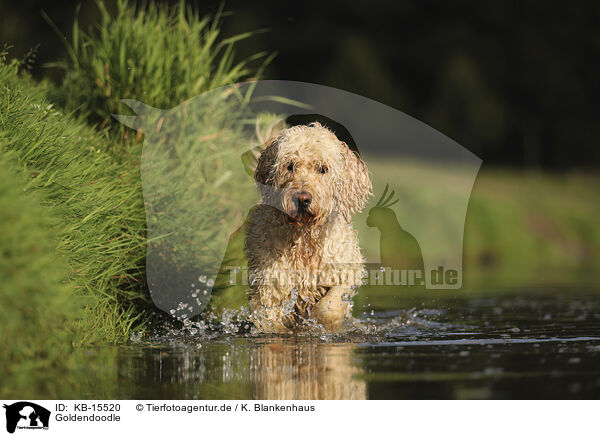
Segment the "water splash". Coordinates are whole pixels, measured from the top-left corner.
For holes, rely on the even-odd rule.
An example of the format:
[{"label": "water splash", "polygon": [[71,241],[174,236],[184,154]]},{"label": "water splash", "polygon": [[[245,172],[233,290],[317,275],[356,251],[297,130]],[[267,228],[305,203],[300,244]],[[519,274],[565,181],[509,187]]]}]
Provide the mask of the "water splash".
[{"label": "water splash", "polygon": [[[408,310],[385,311],[379,312],[364,312],[362,316],[347,319],[342,332],[330,332],[313,319],[305,319],[295,331],[285,334],[265,334],[256,329],[252,322],[252,318],[257,316],[257,312],[252,313],[247,307],[243,306],[239,310],[227,309],[218,315],[209,311],[199,320],[189,319],[184,312],[176,318],[164,317],[155,326],[154,330],[143,338],[139,334],[131,337],[132,342],[139,343],[143,341],[150,343],[177,343],[186,344],[210,341],[224,341],[241,338],[263,338],[274,337],[293,338],[301,340],[325,342],[350,342],[354,343],[367,342],[374,343],[385,342],[395,339],[412,340],[416,338],[431,337],[447,330],[457,331],[467,329],[467,326],[453,325],[435,321],[444,311],[412,308]],[[297,293],[283,303],[284,310],[292,314],[298,297]],[[186,308],[182,304],[182,310]]]}]

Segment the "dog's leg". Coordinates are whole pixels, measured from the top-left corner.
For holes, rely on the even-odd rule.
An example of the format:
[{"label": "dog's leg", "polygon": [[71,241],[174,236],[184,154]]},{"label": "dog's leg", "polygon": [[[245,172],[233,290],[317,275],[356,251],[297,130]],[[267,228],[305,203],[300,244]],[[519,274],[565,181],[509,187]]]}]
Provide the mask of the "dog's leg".
[{"label": "dog's leg", "polygon": [[257,311],[252,314],[252,320],[256,328],[257,328],[263,333],[289,333],[295,326],[295,320],[287,314],[283,314],[282,311],[275,309],[264,309]]},{"label": "dog's leg", "polygon": [[326,294],[316,303],[311,312],[311,317],[328,330],[333,332],[341,330],[346,319],[350,318],[352,305],[352,298],[354,291],[347,286],[343,285],[332,286]]},{"label": "dog's leg", "polygon": [[263,333],[287,333],[294,329],[296,322],[293,311],[282,307],[282,302],[269,294],[273,288],[266,288],[261,285],[252,287],[249,292],[249,307],[251,311],[251,318],[256,328]]}]

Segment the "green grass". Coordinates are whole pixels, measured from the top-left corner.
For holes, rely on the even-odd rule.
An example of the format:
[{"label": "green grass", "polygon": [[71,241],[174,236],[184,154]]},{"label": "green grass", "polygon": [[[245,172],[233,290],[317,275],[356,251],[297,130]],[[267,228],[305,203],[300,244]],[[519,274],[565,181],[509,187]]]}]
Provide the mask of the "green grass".
[{"label": "green grass", "polygon": [[[597,278],[597,266],[600,262],[600,179],[597,174],[577,172],[554,173],[483,167],[480,170],[472,190],[466,216],[463,249],[463,260],[465,285],[479,285],[483,282],[499,281],[508,284],[551,283],[567,283],[579,275],[577,280],[589,282]],[[374,157],[369,163],[371,172],[391,184],[402,185],[411,180],[420,180],[418,187],[423,185],[423,195],[418,198],[426,204],[429,179],[420,175],[420,167]],[[370,253],[378,250],[378,239],[363,239],[364,247]],[[448,179],[446,185],[452,187],[452,170],[439,170],[443,174],[447,172]]]},{"label": "green grass", "polygon": [[[145,268],[146,244],[146,219],[140,177],[141,137],[111,118],[109,114],[126,112],[126,107],[118,102],[123,97],[137,98],[153,106],[172,107],[206,90],[252,77],[248,65],[258,56],[234,64],[233,43],[249,34],[226,40],[219,40],[219,18],[201,18],[181,4],[175,9],[151,6],[144,10],[119,2],[117,16],[109,17],[103,4],[98,2],[104,18],[97,28],[85,34],[75,22],[70,48],[71,60],[62,64],[66,71],[64,85],[56,87],[47,82],[37,83],[21,72],[19,62],[6,62],[5,53],[0,54],[0,202],[2,206],[0,225],[3,255],[0,271],[3,280],[0,314],[5,331],[0,371],[2,382],[1,396],[56,396],[57,384],[43,384],[31,375],[41,369],[65,382],[61,389],[63,395],[73,395],[77,381],[64,375],[69,370],[76,372],[89,363],[79,352],[76,359],[70,351],[73,346],[124,342],[133,331],[143,331],[153,309],[146,286]],[[212,112],[210,120],[193,120],[198,133],[220,133],[221,139],[200,144],[189,142],[178,145],[180,153],[201,152],[209,156],[203,177],[212,182],[223,176],[219,163],[233,160],[225,153],[215,154],[213,148],[239,134],[239,128],[225,125],[227,106],[222,112]],[[211,204],[217,212],[234,199],[213,196]],[[189,195],[178,202],[177,207],[189,206]],[[208,213],[199,220],[211,222]]]},{"label": "green grass", "polygon": [[[85,307],[85,315],[78,320],[82,343],[118,342],[128,338],[132,328],[143,329],[145,317],[139,317],[151,307],[145,283],[146,221],[140,178],[141,137],[128,138],[126,133],[131,131],[110,117],[110,113],[127,111],[118,101],[126,97],[137,98],[155,106],[172,107],[208,89],[252,77],[248,65],[260,55],[234,63],[233,43],[249,34],[219,41],[219,17],[203,18],[181,4],[175,8],[149,5],[145,10],[119,1],[117,15],[111,17],[101,1],[97,3],[104,17],[98,27],[86,33],[75,23],[69,48],[70,60],[62,64],[66,71],[64,85],[57,87],[47,83],[36,83],[21,73],[17,62],[0,64],[0,152],[14,154],[14,162],[28,179],[29,188],[38,192],[43,202],[61,221],[56,226],[58,250],[70,267],[69,282]],[[189,153],[207,157],[201,178],[206,182],[217,182],[223,175],[221,162],[238,161],[226,152],[213,153],[224,141],[231,142],[239,133],[239,127],[226,126],[227,106],[222,104],[222,110],[211,113],[209,119],[191,119],[198,134],[218,134],[218,139],[202,143],[186,142],[177,146],[183,162]],[[236,198],[215,197],[214,192],[209,202],[213,207],[197,217],[200,222],[209,223]],[[174,210],[189,207],[189,194],[174,204]],[[237,175],[227,182],[235,183]],[[220,216],[218,222],[228,217]]]},{"label": "green grass", "polygon": [[[7,150],[7,135],[0,136],[0,263],[0,319],[3,333],[0,338],[0,397],[40,399],[49,398],[91,398],[106,390],[102,398],[114,398],[117,385],[115,368],[116,352],[110,349],[91,352],[80,347],[84,343],[88,343],[90,337],[82,327],[89,324],[91,315],[95,318],[98,314],[89,311],[94,298],[85,298],[77,291],[72,268],[69,263],[73,256],[60,249],[64,217],[61,211],[48,201],[45,190],[40,188],[19,162],[20,158],[17,152]],[[104,328],[116,328],[113,324]]]},{"label": "green grass", "polygon": [[234,48],[236,42],[251,36],[253,31],[226,38],[220,38],[221,12],[212,17],[201,17],[182,1],[174,7],[151,3],[139,6],[123,0],[118,0],[116,15],[110,15],[102,1],[97,2],[102,18],[98,26],[92,29],[82,29],[77,20],[74,22],[72,36],[67,44],[69,56],[67,61],[53,64],[65,70],[65,81],[54,96],[61,105],[85,115],[92,123],[125,133],[128,129],[111,119],[111,114],[122,113],[128,108],[120,103],[120,99],[135,99],[158,108],[167,109],[175,106],[206,91],[254,77],[261,65],[256,62],[261,59],[268,61],[263,53],[258,53],[246,59],[236,60]]},{"label": "green grass", "polygon": [[600,262],[600,180],[597,174],[574,171],[553,174],[536,171],[519,171],[483,167],[473,189],[465,225],[464,254],[464,265],[471,270],[473,279],[477,277],[479,282],[489,277],[496,276],[509,283],[527,282],[532,283],[596,283],[598,276],[597,266]]},{"label": "green grass", "polygon": [[[232,122],[232,112],[243,107],[243,95],[228,97],[217,92],[205,98],[189,100],[210,90],[256,77],[269,59],[264,53],[258,53],[246,59],[236,60],[234,49],[235,43],[253,34],[249,32],[225,39],[220,38],[220,11],[213,17],[201,17],[181,1],[175,8],[152,4],[137,7],[118,1],[116,14],[111,16],[102,2],[97,2],[103,19],[96,29],[84,30],[75,21],[71,38],[67,46],[69,57],[66,62],[54,64],[65,70],[64,84],[49,93],[61,106],[82,116],[91,124],[103,129],[111,140],[109,150],[117,162],[129,162],[132,171],[140,171],[145,181],[144,191],[148,230],[151,243],[148,260],[162,270],[167,284],[164,288],[180,288],[199,276],[202,270],[213,270],[219,266],[206,261],[229,236],[227,223],[239,218],[239,205],[256,193],[238,189],[249,176],[239,171],[241,154],[250,146],[240,124]],[[129,106],[119,103],[121,99],[139,100],[150,107],[171,110],[163,112],[148,110],[142,115],[148,128],[153,118],[152,133],[160,121],[160,134],[146,134],[145,160],[141,162],[142,136],[112,118],[112,114],[130,114]],[[166,260],[160,265],[153,263],[157,252]],[[180,281],[176,284],[169,278],[174,276]]]},{"label": "green grass", "polygon": [[[42,206],[43,196],[30,187],[28,179],[14,165],[14,153],[3,152],[0,161],[0,315],[3,333],[0,338],[0,373],[2,377],[0,384],[0,397],[23,396],[32,389],[27,387],[31,384],[41,391],[49,390],[55,383],[44,376],[50,370],[63,377],[68,371],[64,356],[79,339],[74,327],[76,321],[81,315],[82,302],[72,298],[73,285],[68,283],[69,269],[65,258],[57,256],[57,234],[54,230],[61,220],[50,208]],[[54,332],[50,336],[39,332]],[[5,138],[1,138],[0,144],[4,145]]]},{"label": "green grass", "polygon": [[[126,107],[118,102],[122,97],[138,98],[153,106],[172,107],[206,90],[251,77],[248,65],[260,55],[235,63],[233,44],[250,33],[219,41],[219,17],[202,18],[181,3],[175,8],[150,5],[146,8],[135,8],[120,0],[116,16],[110,16],[102,2],[97,2],[102,14],[102,21],[96,29],[84,32],[75,21],[69,46],[70,60],[62,65],[66,71],[64,84],[57,88],[46,83],[37,84],[18,72],[18,63],[0,65],[2,150],[14,152],[16,163],[30,179],[31,189],[39,190],[45,202],[60,218],[58,250],[65,255],[71,269],[70,279],[79,295],[86,298],[87,316],[82,318],[83,342],[118,341],[128,337],[134,321],[147,306],[149,299],[145,285],[144,269],[146,226],[139,170],[141,150],[140,138],[127,138],[128,129],[110,117],[111,113],[126,111]],[[190,153],[207,158],[200,178],[205,182],[216,182],[223,174],[221,163],[240,159],[236,151],[214,153],[225,142],[232,142],[240,129],[226,124],[227,106],[223,105],[221,111],[211,112],[209,118],[192,120],[198,134],[216,135],[218,139],[199,143],[190,141],[177,145],[177,152],[182,163]],[[226,217],[220,212],[237,199],[218,196],[213,192],[210,199],[211,208],[196,218],[202,223],[222,222]],[[189,208],[189,194],[173,204],[175,210]],[[82,118],[96,128],[86,126]],[[235,184],[235,176],[227,182]]]},{"label": "green grass", "polygon": [[142,199],[138,175],[135,170],[123,164],[115,163],[107,151],[111,145],[109,138],[70,116],[55,109],[45,97],[48,87],[34,83],[26,77],[18,74],[18,64],[0,64],[0,153],[14,155],[14,163],[28,179],[27,189],[36,192],[42,199],[42,203],[60,220],[55,227],[58,237],[57,249],[70,265],[69,279],[77,294],[85,300],[86,314],[78,323],[85,343],[96,341],[116,341],[128,336],[134,319],[134,305],[147,300],[142,291],[143,272],[140,266],[145,253],[145,224]]}]

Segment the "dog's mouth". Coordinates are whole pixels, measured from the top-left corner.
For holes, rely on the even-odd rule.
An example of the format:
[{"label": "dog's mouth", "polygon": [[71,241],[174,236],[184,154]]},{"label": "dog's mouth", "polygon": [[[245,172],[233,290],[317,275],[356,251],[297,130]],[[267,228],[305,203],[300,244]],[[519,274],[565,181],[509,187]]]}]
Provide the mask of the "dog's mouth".
[{"label": "dog's mouth", "polygon": [[313,197],[311,193],[305,190],[300,190],[293,193],[288,200],[284,204],[283,210],[286,212],[286,216],[287,222],[296,226],[306,226],[315,222],[317,215],[313,209]]},{"label": "dog's mouth", "polygon": [[305,226],[311,223],[315,220],[315,215],[311,212],[307,210],[301,209],[296,209],[286,215],[286,220],[287,218],[288,223],[298,226]]}]

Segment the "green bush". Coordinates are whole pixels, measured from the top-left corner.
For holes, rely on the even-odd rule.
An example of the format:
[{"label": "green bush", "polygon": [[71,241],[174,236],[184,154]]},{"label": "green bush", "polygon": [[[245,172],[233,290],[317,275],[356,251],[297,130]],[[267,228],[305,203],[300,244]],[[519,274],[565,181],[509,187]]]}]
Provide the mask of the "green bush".
[{"label": "green bush", "polygon": [[65,69],[65,81],[57,96],[68,109],[76,109],[101,126],[110,125],[122,131],[126,128],[111,120],[111,114],[120,113],[126,108],[120,104],[120,99],[134,99],[159,108],[170,108],[190,98],[212,89],[237,82],[255,75],[256,70],[251,68],[252,62],[264,56],[262,52],[239,62],[235,62],[234,43],[250,36],[252,31],[225,39],[219,39],[220,12],[213,18],[201,17],[183,2],[175,7],[153,4],[135,7],[119,0],[116,15],[112,17],[101,0],[97,2],[103,19],[98,27],[87,32],[81,29],[76,20],[73,26],[72,43],[67,45],[69,61],[55,64]]}]

